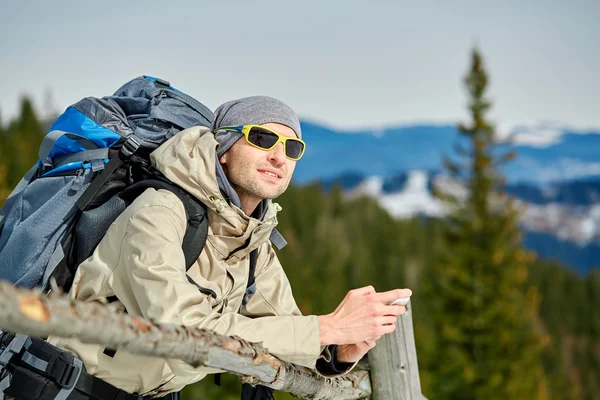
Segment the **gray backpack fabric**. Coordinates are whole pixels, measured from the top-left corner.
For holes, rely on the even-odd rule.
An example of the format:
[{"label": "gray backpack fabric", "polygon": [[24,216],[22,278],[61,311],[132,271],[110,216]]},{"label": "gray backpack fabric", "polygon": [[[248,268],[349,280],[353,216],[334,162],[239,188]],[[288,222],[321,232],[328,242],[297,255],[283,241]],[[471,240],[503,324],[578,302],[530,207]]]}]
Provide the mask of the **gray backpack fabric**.
[{"label": "gray backpack fabric", "polygon": [[[102,98],[85,98],[68,108],[56,121],[40,146],[39,159],[11,194],[0,211],[0,277],[22,287],[48,289],[49,277],[56,277],[60,286],[68,290],[78,261],[89,256],[114,218],[132,201],[133,195],[121,196],[126,188],[137,182],[152,181],[144,187],[171,187],[184,203],[187,211],[202,214],[200,205],[153,170],[149,162],[149,153],[181,130],[196,126],[210,126],[214,114],[201,103],[171,86],[166,80],[143,76],[126,83],[111,96]],[[202,233],[195,232],[196,238],[189,240],[197,242]],[[87,224],[86,229],[76,229],[81,225]],[[80,242],[74,240],[79,234]],[[197,225],[198,220],[189,222]]]}]

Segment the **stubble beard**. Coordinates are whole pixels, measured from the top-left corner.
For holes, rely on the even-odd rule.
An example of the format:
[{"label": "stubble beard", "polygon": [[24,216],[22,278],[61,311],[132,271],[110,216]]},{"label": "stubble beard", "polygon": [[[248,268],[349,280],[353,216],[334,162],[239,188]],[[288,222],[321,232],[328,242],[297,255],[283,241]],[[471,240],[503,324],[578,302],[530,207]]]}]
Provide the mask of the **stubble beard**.
[{"label": "stubble beard", "polygon": [[256,168],[249,165],[243,165],[238,168],[229,171],[230,176],[229,177],[230,183],[240,198],[241,201],[243,197],[260,201],[266,199],[275,199],[285,192],[289,184],[289,180],[286,182],[282,182],[276,186],[271,186],[270,188],[266,188],[267,183],[260,182],[258,176],[252,176],[251,171],[256,171]]}]

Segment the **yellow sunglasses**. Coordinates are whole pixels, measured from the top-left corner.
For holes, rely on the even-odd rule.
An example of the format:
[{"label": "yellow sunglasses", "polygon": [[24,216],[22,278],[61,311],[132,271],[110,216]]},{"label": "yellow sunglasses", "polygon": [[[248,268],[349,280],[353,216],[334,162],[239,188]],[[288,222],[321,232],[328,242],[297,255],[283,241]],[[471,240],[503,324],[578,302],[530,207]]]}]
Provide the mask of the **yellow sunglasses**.
[{"label": "yellow sunglasses", "polygon": [[301,139],[284,136],[270,129],[260,125],[240,125],[234,126],[220,127],[219,130],[222,130],[241,133],[245,136],[247,142],[254,147],[267,151],[271,150],[280,142],[284,144],[285,153],[286,157],[292,160],[299,160],[304,153],[306,145]]}]

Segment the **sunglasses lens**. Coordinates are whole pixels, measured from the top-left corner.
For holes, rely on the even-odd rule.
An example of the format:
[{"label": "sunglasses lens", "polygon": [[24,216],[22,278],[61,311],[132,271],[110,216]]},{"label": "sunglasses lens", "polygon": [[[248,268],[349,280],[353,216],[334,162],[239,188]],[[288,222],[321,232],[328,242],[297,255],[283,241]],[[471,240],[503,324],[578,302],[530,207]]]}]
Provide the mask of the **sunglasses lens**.
[{"label": "sunglasses lens", "polygon": [[258,127],[252,127],[248,135],[248,141],[253,144],[263,149],[267,150],[274,146],[278,140],[278,136],[271,132],[267,130],[262,129]]},{"label": "sunglasses lens", "polygon": [[302,142],[294,140],[288,140],[286,143],[285,151],[287,156],[292,159],[298,159],[302,154],[304,148],[304,144]]}]

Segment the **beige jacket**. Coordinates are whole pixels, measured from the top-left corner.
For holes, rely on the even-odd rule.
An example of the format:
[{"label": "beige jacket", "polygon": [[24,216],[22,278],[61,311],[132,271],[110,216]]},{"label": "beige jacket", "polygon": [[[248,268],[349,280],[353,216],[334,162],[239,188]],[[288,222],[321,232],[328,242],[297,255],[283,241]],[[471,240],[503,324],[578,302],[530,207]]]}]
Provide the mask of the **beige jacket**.
[{"label": "beige jacket", "polygon": [[[151,154],[154,165],[168,178],[201,200],[208,208],[209,231],[205,247],[197,262],[187,273],[198,285],[216,292],[216,298],[201,293],[186,277],[184,255],[181,247],[186,228],[185,210],[180,200],[170,191],[149,189],[136,199],[111,226],[91,257],[78,267],[70,294],[74,298],[85,301],[101,301],[115,295],[130,314],[163,322],[210,329],[221,334],[236,335],[253,342],[262,342],[272,354],[291,362],[313,368],[322,351],[317,316],[302,316],[294,300],[289,282],[269,241],[270,233],[277,223],[276,213],[282,208],[271,202],[262,221],[246,216],[239,208],[229,205],[220,192],[215,175],[216,141],[207,128],[194,127],[181,132]],[[155,358],[130,354],[124,351],[117,351],[113,358],[105,354],[102,346],[82,343],[74,339],[50,338],[50,342],[75,353],[81,358],[88,372],[128,392],[146,395],[162,395],[179,389],[219,370],[204,367],[194,368],[180,360]],[[249,274],[249,252],[259,248],[256,270],[256,292],[239,314]]]}]

